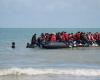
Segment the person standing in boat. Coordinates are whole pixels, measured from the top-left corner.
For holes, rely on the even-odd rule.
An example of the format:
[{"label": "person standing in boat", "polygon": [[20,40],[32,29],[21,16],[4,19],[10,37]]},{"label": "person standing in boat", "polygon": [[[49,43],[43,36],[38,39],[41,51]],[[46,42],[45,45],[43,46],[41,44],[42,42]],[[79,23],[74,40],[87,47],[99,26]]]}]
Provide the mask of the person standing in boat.
[{"label": "person standing in boat", "polygon": [[100,46],[100,33],[96,32],[94,36],[95,39],[97,44]]},{"label": "person standing in boat", "polygon": [[31,42],[32,45],[35,45],[36,43],[36,35],[35,33],[32,37]]},{"label": "person standing in boat", "polygon": [[74,34],[72,33],[70,34],[69,35],[69,46],[73,46],[74,44]]},{"label": "person standing in boat", "polygon": [[66,38],[65,40],[65,33],[63,31],[61,37],[62,42],[65,42]]},{"label": "person standing in boat", "polygon": [[80,38],[80,32],[77,32],[75,35],[76,44],[80,44],[81,43]]},{"label": "person standing in boat", "polygon": [[55,34],[51,34],[51,42],[56,42],[56,35]]},{"label": "person standing in boat", "polygon": [[56,34],[56,40],[57,42],[61,42],[62,41],[61,38],[61,33],[59,32],[57,33]]}]

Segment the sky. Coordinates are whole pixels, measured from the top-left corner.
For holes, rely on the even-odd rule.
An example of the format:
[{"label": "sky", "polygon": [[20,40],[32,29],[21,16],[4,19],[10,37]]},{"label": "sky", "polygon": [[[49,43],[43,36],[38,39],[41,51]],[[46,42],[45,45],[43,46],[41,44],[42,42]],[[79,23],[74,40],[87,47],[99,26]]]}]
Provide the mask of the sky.
[{"label": "sky", "polygon": [[49,27],[54,28],[52,27],[59,28],[91,28],[95,28],[95,27],[99,28],[100,26],[100,0],[0,0],[0,28],[26,28],[30,27],[35,28],[45,28]]}]

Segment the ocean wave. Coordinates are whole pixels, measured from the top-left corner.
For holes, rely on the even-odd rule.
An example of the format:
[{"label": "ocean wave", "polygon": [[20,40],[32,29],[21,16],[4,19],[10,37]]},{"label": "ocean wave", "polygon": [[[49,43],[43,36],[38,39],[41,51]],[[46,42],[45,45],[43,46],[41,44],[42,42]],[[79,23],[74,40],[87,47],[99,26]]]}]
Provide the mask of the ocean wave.
[{"label": "ocean wave", "polygon": [[28,68],[10,68],[8,69],[0,69],[0,76],[13,75],[44,75],[49,74],[62,75],[67,75],[80,76],[100,76],[100,69],[42,69]]}]

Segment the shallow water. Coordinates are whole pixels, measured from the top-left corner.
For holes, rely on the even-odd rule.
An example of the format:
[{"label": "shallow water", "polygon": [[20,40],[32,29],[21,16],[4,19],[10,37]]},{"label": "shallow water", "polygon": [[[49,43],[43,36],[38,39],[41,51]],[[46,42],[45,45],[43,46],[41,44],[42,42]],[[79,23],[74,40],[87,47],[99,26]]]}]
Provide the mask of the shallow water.
[{"label": "shallow water", "polygon": [[[28,41],[29,43],[33,32],[37,32],[38,34],[42,32],[51,31],[49,32],[54,32],[54,29],[15,29],[0,29],[0,68],[0,80],[100,80],[100,47],[87,47],[81,48],[83,47],[77,48],[73,48],[55,49],[41,49],[37,47],[33,49],[29,48],[26,48],[26,44]],[[11,42],[14,41],[16,42],[16,48],[14,49],[11,48]],[[94,32],[100,30],[100,29],[93,29],[90,31]],[[59,31],[62,29],[55,29],[55,33],[57,31]],[[65,31],[70,31],[71,29],[66,29],[67,30]],[[74,32],[78,30],[77,29],[75,30],[72,29]],[[87,32],[87,29],[84,29],[84,31],[86,30]],[[64,29],[61,30],[65,30],[65,29]],[[89,28],[88,30],[90,30]]]}]

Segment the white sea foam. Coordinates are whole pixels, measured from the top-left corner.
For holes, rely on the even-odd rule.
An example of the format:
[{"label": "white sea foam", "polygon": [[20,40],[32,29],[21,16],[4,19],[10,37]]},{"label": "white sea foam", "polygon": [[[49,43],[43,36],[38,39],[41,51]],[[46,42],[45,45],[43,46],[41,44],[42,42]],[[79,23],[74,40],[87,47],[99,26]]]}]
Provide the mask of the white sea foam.
[{"label": "white sea foam", "polygon": [[0,69],[0,76],[13,75],[43,75],[50,74],[63,75],[63,74],[66,75],[80,76],[100,76],[100,69],[41,69],[27,68],[12,68],[8,69]]}]

